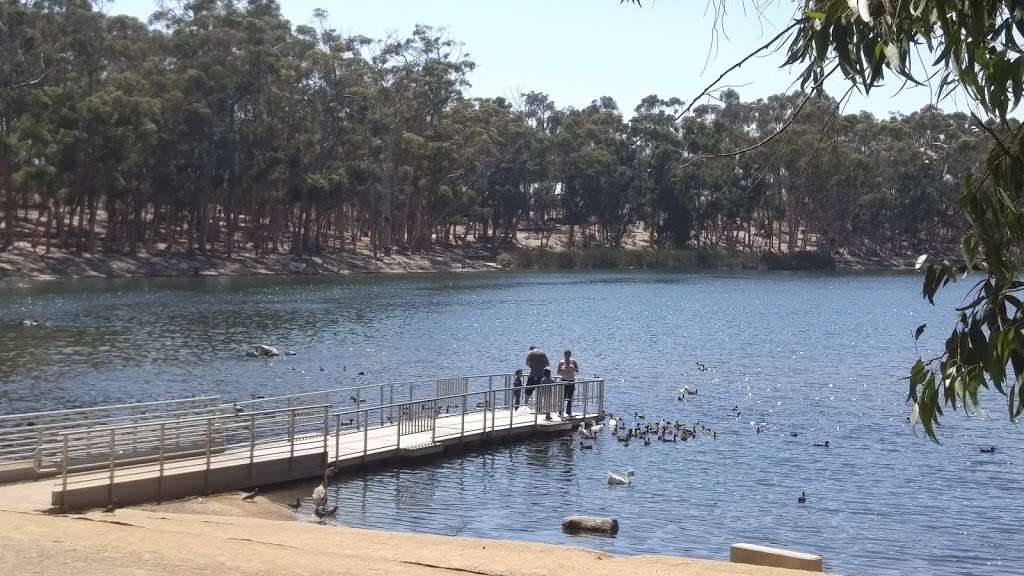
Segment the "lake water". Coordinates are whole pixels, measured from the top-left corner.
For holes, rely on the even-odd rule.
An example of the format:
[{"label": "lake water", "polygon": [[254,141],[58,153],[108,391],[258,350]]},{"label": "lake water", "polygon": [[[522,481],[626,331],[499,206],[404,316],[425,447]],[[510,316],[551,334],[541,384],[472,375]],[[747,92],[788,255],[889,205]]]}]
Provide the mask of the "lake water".
[{"label": "lake water", "polygon": [[[937,351],[964,289],[948,289],[936,308],[920,299],[920,279],[912,275],[664,274],[639,272],[383,276],[370,277],[151,279],[0,283],[0,413],[211,394],[231,399],[350,385],[361,370],[367,382],[510,371],[520,365],[527,345],[537,343],[554,357],[567,346],[577,353],[583,372],[607,378],[606,409],[616,413],[703,423],[716,429],[718,439],[624,447],[605,435],[587,452],[560,438],[491,447],[462,456],[342,476],[331,491],[341,508],[337,522],[356,526],[576,544],[619,553],[663,553],[726,559],[730,543],[749,540],[824,554],[827,569],[847,574],[1020,574],[1024,565],[1024,534],[1019,496],[1024,476],[1024,434],[1007,422],[1005,398],[993,393],[981,396],[992,413],[946,416],[940,447],[914,435],[906,421],[906,384],[900,380],[916,357],[911,333],[920,323],[930,323],[920,347],[924,353]],[[558,522],[566,513],[599,513],[619,517],[622,529],[616,538],[563,535]],[[265,341],[298,354],[269,361],[243,358],[244,349]],[[606,470],[637,469],[636,483],[628,488],[607,486]],[[686,384],[700,393],[684,404],[674,391]],[[20,328],[22,317],[42,321],[39,327]],[[769,431],[757,435],[753,421],[768,421]],[[801,491],[809,495],[806,505],[795,502]],[[697,360],[712,370],[695,371]],[[978,452],[995,444],[996,454]],[[812,447],[828,439],[832,448]]]}]

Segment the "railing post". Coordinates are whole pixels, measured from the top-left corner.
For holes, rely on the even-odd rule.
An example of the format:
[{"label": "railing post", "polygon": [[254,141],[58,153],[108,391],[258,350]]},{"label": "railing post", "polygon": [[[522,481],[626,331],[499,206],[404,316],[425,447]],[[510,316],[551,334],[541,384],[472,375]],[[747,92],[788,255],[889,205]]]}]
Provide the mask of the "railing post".
[{"label": "railing post", "polygon": [[534,425],[536,426],[541,413],[541,396],[544,392],[544,386],[539,385],[534,388]]},{"label": "railing post", "polygon": [[[367,461],[368,451],[368,423],[363,426],[364,437],[363,440],[363,456],[364,466]],[[360,415],[357,411],[356,416],[357,424]],[[368,419],[368,413],[363,415],[364,419]]]},{"label": "railing post", "polygon": [[[505,396],[506,402],[506,407],[509,411],[509,429],[508,433],[510,444],[512,439],[513,434],[514,416],[515,412],[514,407],[514,402],[509,398],[510,392],[506,387]],[[511,406],[509,405],[511,400]]]},{"label": "railing post", "polygon": [[256,437],[256,418],[255,414],[250,414],[249,462],[249,475],[250,481],[254,476],[254,457]]},{"label": "railing post", "polygon": [[64,507],[64,500],[67,489],[69,460],[68,447],[68,433],[63,433],[63,456],[62,473],[61,506]]},{"label": "railing post", "polygon": [[604,394],[605,380],[601,378],[598,382],[598,413],[599,417],[604,418]]},{"label": "railing post", "polygon": [[165,422],[160,422],[159,439],[159,464],[158,487],[158,497],[161,501],[163,497],[165,462]]},{"label": "railing post", "polygon": [[[291,409],[289,412],[289,423],[288,427],[289,443],[289,469],[291,469],[293,461],[294,453],[295,410]],[[357,392],[357,398],[358,396],[358,390]]]},{"label": "railing post", "polygon": [[335,457],[334,455],[336,461],[340,459],[340,436],[341,418],[341,414],[336,414],[335,429]]},{"label": "railing post", "polygon": [[206,437],[206,455],[205,460],[204,483],[205,490],[208,495],[210,491],[209,480],[211,464],[212,440],[212,418],[207,418]]},{"label": "railing post", "polygon": [[109,474],[108,497],[108,505],[114,505],[114,496],[113,496],[115,476],[115,454],[116,446],[115,429],[111,428],[109,436]]},{"label": "railing post", "polygon": [[379,393],[380,397],[379,404],[381,407],[379,413],[380,425],[383,426],[384,422],[383,410],[384,400],[384,386],[382,383],[379,387]]},{"label": "railing post", "polygon": [[396,425],[396,449],[400,449],[401,430],[402,414],[402,409],[400,408],[398,413],[398,417]]},{"label": "railing post", "polygon": [[589,385],[589,381],[583,381],[583,409],[582,414],[585,422],[586,421],[588,401]]},{"label": "railing post", "polygon": [[437,411],[438,405],[438,400],[436,399],[432,402],[431,411],[431,433],[432,431],[431,440],[431,444],[436,443],[436,432],[438,417]]},{"label": "railing post", "polygon": [[491,407],[492,432],[494,427],[494,416],[492,401],[493,403],[493,376],[488,376],[488,393],[486,396],[483,426],[483,430],[486,436],[487,420],[487,409]]},{"label": "railing post", "polygon": [[329,420],[329,409],[324,407],[323,422],[323,442],[324,464],[325,467],[329,462],[328,439],[330,427]]},{"label": "railing post", "polygon": [[468,393],[464,393],[462,396],[461,407],[460,436],[460,446],[464,443],[465,426],[465,419],[467,408],[468,397]]}]

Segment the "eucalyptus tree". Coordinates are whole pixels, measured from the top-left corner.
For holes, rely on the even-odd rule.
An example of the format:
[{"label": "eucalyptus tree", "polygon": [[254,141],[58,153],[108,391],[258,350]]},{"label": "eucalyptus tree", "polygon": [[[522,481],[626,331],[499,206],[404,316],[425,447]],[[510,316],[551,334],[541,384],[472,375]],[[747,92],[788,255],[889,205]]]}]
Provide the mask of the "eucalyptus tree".
[{"label": "eucalyptus tree", "polygon": [[916,55],[920,50],[932,54],[942,96],[958,90],[988,117],[974,117],[975,125],[989,134],[994,143],[982,169],[965,178],[958,204],[970,226],[962,238],[962,263],[943,261],[928,264],[922,293],[931,301],[941,287],[966,276],[972,269],[984,272],[967,304],[958,310],[956,323],[946,341],[944,352],[932,360],[918,359],[909,378],[908,400],[913,401],[913,421],[921,423],[930,438],[937,439],[935,428],[944,406],[972,411],[979,405],[979,390],[991,386],[1006,397],[1010,419],[1015,421],[1024,410],[1024,305],[1016,295],[1021,289],[1021,247],[1024,242],[1024,219],[1021,206],[1024,187],[1024,145],[1019,124],[1008,115],[1024,96],[1024,70],[1019,39],[1024,34],[1019,15],[1023,7],[1018,0],[949,3],[935,0],[901,3],[871,1],[811,0],[799,3],[803,11],[794,23],[788,62],[803,66],[801,78],[805,86],[837,70],[866,92],[879,85],[889,76],[916,83],[932,72],[918,69]]}]

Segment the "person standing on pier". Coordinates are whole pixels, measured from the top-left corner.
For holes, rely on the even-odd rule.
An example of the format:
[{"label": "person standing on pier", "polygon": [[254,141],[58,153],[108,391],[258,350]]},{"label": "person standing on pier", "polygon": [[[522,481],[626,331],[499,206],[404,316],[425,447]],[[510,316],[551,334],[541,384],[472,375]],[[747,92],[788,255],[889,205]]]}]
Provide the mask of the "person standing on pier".
[{"label": "person standing on pier", "polygon": [[526,357],[526,364],[529,369],[529,374],[525,394],[525,404],[529,404],[531,398],[537,385],[539,385],[543,375],[543,371],[549,367],[549,360],[545,353],[536,346],[531,346]]},{"label": "person standing on pier", "polygon": [[579,367],[577,362],[572,356],[571,350],[565,350],[563,360],[558,364],[557,373],[561,380],[565,382],[564,389],[565,413],[572,418],[572,409],[571,407],[575,389],[575,378],[579,371]]},{"label": "person standing on pier", "polygon": [[513,383],[514,411],[518,411],[520,404],[523,382],[523,369],[518,369],[515,371]]}]

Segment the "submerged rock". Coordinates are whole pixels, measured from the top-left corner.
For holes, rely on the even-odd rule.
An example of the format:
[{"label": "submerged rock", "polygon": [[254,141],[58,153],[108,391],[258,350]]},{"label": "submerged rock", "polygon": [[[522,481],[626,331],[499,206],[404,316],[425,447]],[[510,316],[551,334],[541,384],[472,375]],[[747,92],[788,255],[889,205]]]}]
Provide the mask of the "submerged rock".
[{"label": "submerged rock", "polygon": [[562,519],[562,529],[567,532],[590,532],[597,533],[614,534],[618,532],[619,526],[617,519],[608,517],[586,516],[576,515],[578,516],[568,516]]}]

